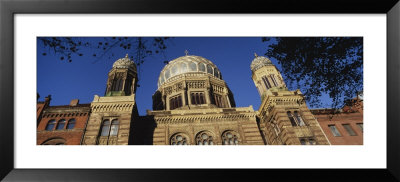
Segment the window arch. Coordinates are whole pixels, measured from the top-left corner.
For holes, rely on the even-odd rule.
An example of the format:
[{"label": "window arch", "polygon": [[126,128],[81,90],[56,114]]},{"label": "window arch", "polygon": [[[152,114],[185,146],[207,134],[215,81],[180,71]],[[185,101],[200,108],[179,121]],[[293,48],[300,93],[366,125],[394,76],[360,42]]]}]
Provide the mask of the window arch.
[{"label": "window arch", "polygon": [[160,78],[160,84],[163,84],[164,82],[164,75],[162,75],[160,76],[161,80]]},{"label": "window arch", "polygon": [[299,111],[294,111],[294,117],[290,111],[287,111],[287,114],[292,125],[293,126],[305,126],[305,124],[302,118],[298,112]]},{"label": "window arch", "polygon": [[214,94],[214,98],[215,104],[217,107],[223,108],[225,107],[225,103],[223,102],[225,102],[222,96],[218,94]]},{"label": "window arch", "polygon": [[171,110],[181,107],[182,107],[182,98],[181,94],[177,94],[179,95],[176,95],[172,97],[169,99],[170,109]]},{"label": "window arch", "polygon": [[171,71],[171,76],[173,76],[180,73],[178,72],[180,71],[177,64],[176,64],[172,66]]},{"label": "window arch", "polygon": [[203,63],[199,63],[199,71],[206,72],[206,70],[204,69],[206,69],[204,64]]},{"label": "window arch", "polygon": [[187,135],[183,133],[176,133],[178,134],[174,134],[170,139],[170,145],[189,145],[190,143],[189,144],[189,139]]},{"label": "window arch", "polygon": [[68,129],[73,129],[76,123],[76,120],[75,119],[71,119],[68,121],[67,128]]},{"label": "window arch", "polygon": [[53,130],[54,127],[56,122],[53,118],[52,120],[49,121],[46,126],[45,130],[49,131]]},{"label": "window arch", "polygon": [[190,61],[189,66],[190,71],[197,71],[197,64],[195,62],[191,62]]},{"label": "window arch", "polygon": [[272,81],[275,86],[278,86],[278,82],[277,82],[274,74],[273,74],[271,75],[270,76],[270,77]]},{"label": "window arch", "polygon": [[268,89],[272,87],[267,77],[265,76],[263,76],[262,79],[264,83],[264,84],[266,87]]},{"label": "window arch", "polygon": [[115,91],[121,91],[123,86],[123,79],[119,78],[117,82],[118,85],[117,86]]},{"label": "window arch", "polygon": [[117,120],[113,120],[111,123],[111,127],[110,136],[116,136],[118,133],[119,125],[119,121]]},{"label": "window arch", "polygon": [[41,145],[65,145],[66,141],[64,138],[58,137],[54,137],[56,138],[50,138],[44,141]]},{"label": "window arch", "polygon": [[296,121],[295,121],[293,116],[290,111],[287,111],[287,114],[292,125],[293,126],[297,126],[297,125]]},{"label": "window arch", "polygon": [[196,137],[196,144],[199,145],[214,145],[214,142],[213,137],[211,133],[207,131],[203,131],[199,133],[198,133]]},{"label": "window arch", "polygon": [[239,139],[237,133],[233,131],[225,131],[222,135],[222,144],[225,145],[238,145],[239,143]]},{"label": "window arch", "polygon": [[165,72],[165,79],[169,79],[170,77],[170,72],[168,68]]},{"label": "window arch", "polygon": [[60,130],[64,129],[65,123],[66,123],[65,119],[60,119],[62,120],[59,120],[57,125],[56,130]]},{"label": "window arch", "polygon": [[214,76],[218,78],[219,78],[219,72],[217,68],[214,68]]},{"label": "window arch", "polygon": [[110,121],[108,120],[104,120],[102,125],[101,132],[101,136],[108,136],[110,129]]},{"label": "window arch", "polygon": [[204,93],[202,92],[192,92],[191,95],[191,104],[194,105],[205,104],[205,100]]},{"label": "window arch", "polygon": [[188,67],[186,63],[181,63],[180,65],[180,69],[181,71],[179,72],[184,73],[188,71]]},{"label": "window arch", "polygon": [[207,65],[207,71],[208,73],[213,75],[213,69],[211,65]]},{"label": "window arch", "polygon": [[104,120],[104,121],[101,128],[101,136],[116,136],[118,134],[119,126],[119,121],[115,119],[111,122],[107,119],[108,120]]},{"label": "window arch", "polygon": [[298,126],[305,126],[305,124],[302,118],[298,112],[299,111],[294,111],[294,115],[296,119],[298,124],[300,125]]}]

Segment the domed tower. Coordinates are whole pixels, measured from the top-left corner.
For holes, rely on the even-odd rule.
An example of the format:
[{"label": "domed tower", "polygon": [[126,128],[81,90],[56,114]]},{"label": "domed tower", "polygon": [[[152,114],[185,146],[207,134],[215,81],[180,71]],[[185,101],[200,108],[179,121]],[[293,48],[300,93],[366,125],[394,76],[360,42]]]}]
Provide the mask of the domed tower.
[{"label": "domed tower", "polygon": [[132,143],[133,139],[133,122],[138,116],[137,108],[135,100],[135,96],[137,81],[137,72],[135,63],[126,55],[126,57],[116,60],[108,74],[107,84],[104,98],[97,95],[95,95],[90,107],[91,107],[91,115],[90,115],[82,143],[84,145],[127,145]]},{"label": "domed tower", "polygon": [[289,91],[285,84],[281,74],[271,60],[265,57],[259,56],[256,54],[250,66],[252,73],[252,78],[257,88],[261,98],[261,104],[259,108],[258,115],[260,122],[259,126],[267,143],[271,145],[323,145],[330,144],[318,123],[307,106],[303,95],[298,89],[294,91]]},{"label": "domed tower", "polygon": [[198,108],[228,108],[235,107],[235,103],[231,92],[223,79],[221,74],[217,66],[207,59],[199,56],[187,55],[186,56],[180,57],[169,62],[161,71],[158,81],[158,88],[156,92],[153,96],[153,110],[160,110],[189,109]]},{"label": "domed tower", "polygon": [[286,86],[280,73],[276,67],[272,63],[268,58],[262,56],[258,56],[255,52],[255,57],[251,64],[250,69],[251,67],[252,73],[252,78],[254,82],[261,97],[263,97],[263,93],[270,89],[277,90],[278,88],[282,89],[286,88]]},{"label": "domed tower", "polygon": [[175,59],[169,62],[161,71],[158,82],[158,88],[153,97],[153,107],[154,111],[147,111],[148,115],[145,122],[152,126],[142,128],[141,130],[150,133],[149,139],[153,145],[261,145],[265,144],[258,128],[256,117],[256,113],[251,106],[247,107],[236,107],[232,93],[223,79],[220,71],[217,66],[207,59],[199,56],[190,55],[186,55]]},{"label": "domed tower", "polygon": [[135,93],[136,92],[137,78],[137,72],[136,65],[133,61],[129,59],[128,54],[125,54],[127,55],[123,58],[118,59],[113,65],[112,68],[108,74],[107,86],[105,95],[108,96],[120,96],[131,95]]}]

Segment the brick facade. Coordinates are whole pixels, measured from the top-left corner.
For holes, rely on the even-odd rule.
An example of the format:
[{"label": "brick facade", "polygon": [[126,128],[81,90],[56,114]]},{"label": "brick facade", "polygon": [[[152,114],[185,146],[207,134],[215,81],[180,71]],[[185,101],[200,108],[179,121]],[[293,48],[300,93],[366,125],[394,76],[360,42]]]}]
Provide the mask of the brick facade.
[{"label": "brick facade", "polygon": [[[37,128],[37,145],[55,144],[74,145],[80,145],[86,124],[90,113],[90,109],[89,104],[78,104],[77,100],[71,102],[71,105],[59,106],[49,106],[43,110],[39,124]],[[49,123],[49,121],[55,121],[54,126],[46,130]],[[66,120],[63,128],[57,129],[62,120]],[[76,120],[73,128],[72,126],[72,120]],[[67,125],[71,127],[71,129],[67,129]]]},{"label": "brick facade", "polygon": [[[363,145],[363,101],[359,99],[352,99],[351,104],[344,106],[341,110],[327,109],[316,109],[312,110],[312,112],[322,128],[329,140],[332,145]],[[339,134],[335,136],[334,132],[331,130],[335,130],[332,128],[336,128]],[[349,125],[348,130],[343,126]],[[354,133],[348,131],[349,127]]]}]

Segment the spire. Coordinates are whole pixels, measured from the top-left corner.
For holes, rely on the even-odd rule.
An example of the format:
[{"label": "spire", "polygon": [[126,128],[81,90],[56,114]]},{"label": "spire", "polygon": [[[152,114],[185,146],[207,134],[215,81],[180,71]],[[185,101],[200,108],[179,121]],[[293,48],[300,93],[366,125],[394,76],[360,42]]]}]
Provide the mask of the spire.
[{"label": "spire", "polygon": [[187,57],[189,52],[187,51],[189,50],[185,50],[185,54]]},{"label": "spire", "polygon": [[126,54],[125,58],[128,58],[128,54]]},{"label": "spire", "polygon": [[257,57],[258,57],[257,53],[254,53],[254,56]]}]

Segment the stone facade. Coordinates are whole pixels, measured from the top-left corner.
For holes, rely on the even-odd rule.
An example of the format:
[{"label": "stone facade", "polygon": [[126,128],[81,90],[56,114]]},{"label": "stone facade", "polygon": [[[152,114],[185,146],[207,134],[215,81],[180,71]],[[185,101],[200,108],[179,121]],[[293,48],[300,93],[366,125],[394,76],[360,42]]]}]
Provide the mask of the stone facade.
[{"label": "stone facade", "polygon": [[135,100],[135,95],[137,80],[136,65],[127,56],[120,59],[115,62],[108,75],[105,97],[101,97],[97,95],[94,96],[94,99],[90,106],[92,112],[88,122],[83,142],[84,145],[125,145],[132,144],[133,140],[133,124],[138,116],[136,103]]},{"label": "stone facade", "polygon": [[262,102],[259,108],[258,115],[260,119],[260,129],[265,137],[268,145],[325,145],[330,144],[319,124],[312,114],[307,106],[303,95],[300,90],[292,91],[288,90],[280,73],[274,64],[267,58],[255,55],[255,58],[251,64],[252,78],[260,94]]},{"label": "stone facade", "polygon": [[[89,104],[83,105],[74,99],[69,106],[49,106],[50,97],[46,98],[45,102],[38,102],[37,113],[39,122],[37,131],[38,135],[37,144],[108,145],[330,145],[329,139],[334,144],[362,144],[362,132],[355,131],[357,137],[351,136],[336,137],[331,135],[329,125],[336,124],[340,133],[344,133],[342,126],[355,128],[357,126],[362,128],[362,101],[342,109],[350,112],[343,112],[328,120],[327,114],[321,110],[310,110],[305,103],[304,95],[299,90],[289,91],[286,86],[281,74],[268,58],[256,55],[251,64],[252,78],[261,98],[262,102],[258,111],[254,111],[252,106],[246,107],[237,107],[232,93],[217,66],[209,60],[199,56],[186,55],[170,61],[161,71],[158,82],[158,87],[153,96],[153,111],[148,110],[146,116],[139,116],[136,103],[137,74],[135,63],[126,56],[116,61],[109,73],[104,96],[95,95],[93,101]],[[51,130],[47,126],[53,121],[62,120],[76,119],[74,130],[63,128],[57,130],[57,121]]]},{"label": "stone facade", "polygon": [[[96,95],[94,99],[90,106],[92,112],[90,117],[88,123],[85,133],[83,145],[128,145],[130,140],[131,136],[133,117],[137,112],[135,102],[135,95],[127,96],[100,97]],[[102,136],[102,126],[105,121],[118,121],[118,131],[116,135],[107,134]]]},{"label": "stone facade", "polygon": [[[256,114],[252,107],[242,107],[240,108],[206,108],[186,110],[156,111],[149,111],[147,115],[153,116],[156,127],[154,128],[153,141],[153,145],[167,145],[174,144],[174,136],[181,135],[187,139],[184,143],[182,140],[182,145],[223,145],[235,145],[239,144],[244,145],[264,145],[256,120]],[[231,133],[233,137],[229,139],[226,135],[226,133]],[[203,138],[202,136],[204,132],[209,138]]]}]

